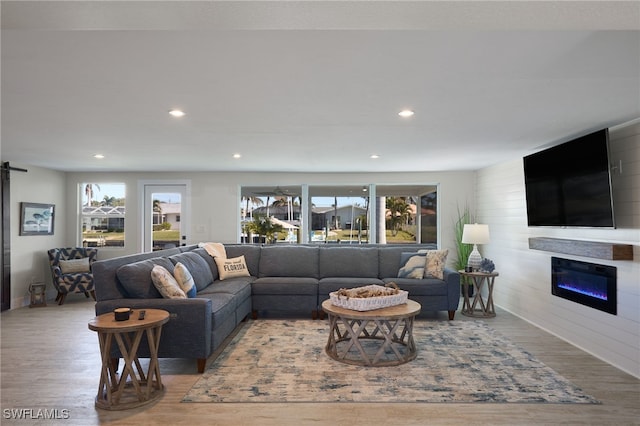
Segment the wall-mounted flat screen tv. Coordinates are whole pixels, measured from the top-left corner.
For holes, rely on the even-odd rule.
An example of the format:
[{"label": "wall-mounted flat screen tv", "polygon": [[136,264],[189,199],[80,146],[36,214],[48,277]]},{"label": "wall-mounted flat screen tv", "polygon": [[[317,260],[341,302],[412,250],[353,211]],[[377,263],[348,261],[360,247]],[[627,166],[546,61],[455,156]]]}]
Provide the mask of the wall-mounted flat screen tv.
[{"label": "wall-mounted flat screen tv", "polygon": [[609,158],[608,129],[603,129],[524,157],[524,170],[528,226],[580,227],[596,227],[615,228]]}]

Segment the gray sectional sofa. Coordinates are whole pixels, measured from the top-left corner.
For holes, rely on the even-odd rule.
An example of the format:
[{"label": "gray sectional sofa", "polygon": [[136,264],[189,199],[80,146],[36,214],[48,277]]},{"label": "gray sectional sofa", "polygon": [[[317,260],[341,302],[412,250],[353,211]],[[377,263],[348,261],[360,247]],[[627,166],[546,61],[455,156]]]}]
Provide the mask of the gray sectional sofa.
[{"label": "gray sectional sofa", "polygon": [[[96,296],[95,315],[111,312],[118,307],[130,307],[134,309],[164,309],[170,313],[170,320],[163,328],[158,357],[169,358],[196,358],[198,372],[203,372],[208,358],[250,313],[255,318],[266,312],[309,315],[313,318],[323,317],[319,307],[332,291],[365,285],[395,282],[400,288],[409,292],[409,297],[422,305],[422,315],[431,311],[447,311],[449,319],[453,319],[459,303],[460,293],[460,277],[456,271],[445,269],[443,279],[429,278],[397,278],[402,254],[432,247],[419,245],[279,245],[227,244],[225,248],[228,259],[244,255],[249,275],[221,280],[216,263],[206,250],[194,245],[97,261],[93,265]],[[178,299],[164,299],[156,289],[151,279],[151,271],[154,265],[162,265],[171,272],[178,262],[184,264],[193,276],[197,291],[196,298]],[[142,344],[139,357],[147,357],[146,344]],[[120,356],[117,350],[111,355],[115,358]]]}]

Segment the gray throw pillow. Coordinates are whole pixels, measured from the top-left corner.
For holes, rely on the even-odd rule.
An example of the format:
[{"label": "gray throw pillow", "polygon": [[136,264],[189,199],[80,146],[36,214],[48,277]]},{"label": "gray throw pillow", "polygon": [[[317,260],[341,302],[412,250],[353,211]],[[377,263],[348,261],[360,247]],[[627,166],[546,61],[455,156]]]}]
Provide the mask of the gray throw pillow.
[{"label": "gray throw pillow", "polygon": [[169,272],[173,273],[174,265],[168,258],[157,258],[149,259],[121,266],[116,272],[117,277],[129,298],[138,298],[142,299],[153,298],[160,298],[162,297],[156,288],[151,277],[151,271],[155,265],[159,265],[165,267]]}]

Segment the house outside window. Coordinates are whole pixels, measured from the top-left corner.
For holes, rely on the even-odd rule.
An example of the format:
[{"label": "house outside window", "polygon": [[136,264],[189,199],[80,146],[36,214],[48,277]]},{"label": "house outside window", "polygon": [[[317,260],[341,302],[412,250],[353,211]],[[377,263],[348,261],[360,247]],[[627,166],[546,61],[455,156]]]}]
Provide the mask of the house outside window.
[{"label": "house outside window", "polygon": [[[253,243],[262,242],[257,224],[267,219],[279,228],[272,237],[272,242],[289,243],[303,242],[318,243],[364,244],[369,243],[395,244],[418,243],[438,246],[437,184],[390,185],[360,184],[356,185],[307,185],[308,203],[302,203],[302,188],[294,185],[289,186],[255,187],[244,186],[241,190],[241,204],[239,210],[242,227],[240,241]],[[370,195],[369,189],[375,194],[373,199]]]},{"label": "house outside window", "polygon": [[125,198],[125,183],[103,183],[88,182],[80,184],[81,214],[80,222],[81,226],[81,242],[84,247],[123,247],[125,242],[125,217],[126,213]]}]

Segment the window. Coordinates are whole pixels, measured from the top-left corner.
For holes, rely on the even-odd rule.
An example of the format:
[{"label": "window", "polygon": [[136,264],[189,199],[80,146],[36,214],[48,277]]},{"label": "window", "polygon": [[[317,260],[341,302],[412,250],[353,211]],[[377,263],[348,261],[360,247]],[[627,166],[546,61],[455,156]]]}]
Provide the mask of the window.
[{"label": "window", "polygon": [[378,185],[376,189],[376,194],[379,200],[384,198],[385,214],[385,237],[379,236],[378,241],[389,243],[411,243],[432,244],[436,249],[438,232],[437,227],[437,185]]},{"label": "window", "polygon": [[125,183],[97,183],[91,182],[81,184],[79,189],[81,202],[81,225],[82,245],[90,247],[124,247],[125,211]]},{"label": "window", "polygon": [[[333,243],[350,244],[377,243],[395,244],[402,243],[414,243],[431,244],[436,248],[438,243],[437,198],[437,185],[389,185],[360,184],[356,185],[317,185],[258,187],[242,187],[240,211],[242,225],[241,242]],[[263,228],[265,224],[278,227],[276,231]],[[303,202],[302,193],[306,194],[308,202]]]},{"label": "window", "polygon": [[334,188],[318,191],[314,190],[311,199],[311,221],[310,242],[343,243],[369,243],[369,234],[367,226],[369,215],[369,198],[366,192],[358,193],[359,188],[347,192],[342,188],[338,189]]}]

